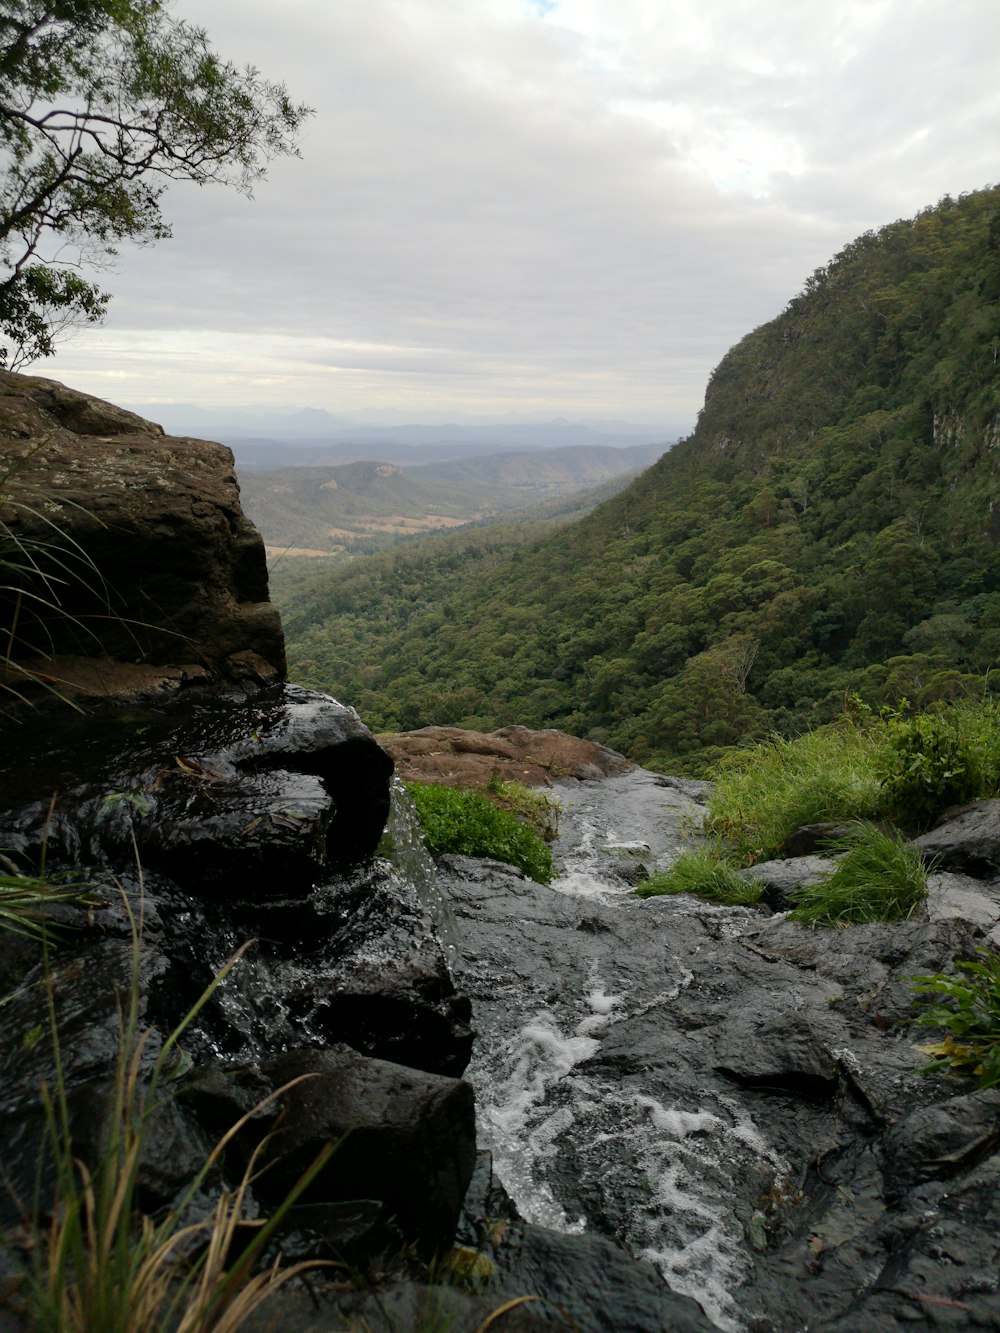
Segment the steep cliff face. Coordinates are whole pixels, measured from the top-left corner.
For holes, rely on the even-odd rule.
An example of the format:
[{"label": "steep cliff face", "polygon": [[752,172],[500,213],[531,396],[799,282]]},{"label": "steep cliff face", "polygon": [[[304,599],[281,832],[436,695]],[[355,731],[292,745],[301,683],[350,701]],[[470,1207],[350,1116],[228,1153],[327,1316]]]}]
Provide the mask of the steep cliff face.
[{"label": "steep cliff face", "polygon": [[175,673],[273,677],[285,676],[284,642],[278,613],[269,602],[264,548],[258,533],[242,512],[231,452],[221,444],[166,436],[159,425],[50,380],[0,372],[0,562],[19,567],[0,600],[0,624],[12,635],[8,654],[17,662],[93,693],[111,692]]}]

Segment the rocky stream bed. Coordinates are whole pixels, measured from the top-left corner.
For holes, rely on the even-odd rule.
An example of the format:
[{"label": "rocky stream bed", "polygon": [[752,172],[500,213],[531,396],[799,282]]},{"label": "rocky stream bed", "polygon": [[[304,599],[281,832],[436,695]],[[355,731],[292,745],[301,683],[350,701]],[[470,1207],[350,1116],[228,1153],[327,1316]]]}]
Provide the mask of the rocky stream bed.
[{"label": "rocky stream bed", "polygon": [[[333,1253],[370,1276],[360,1292],[288,1291],[263,1311],[303,1329],[476,1329],[506,1301],[533,1296],[497,1320],[498,1328],[798,1330],[1000,1326],[1000,1092],[921,1073],[909,978],[973,957],[1000,916],[990,869],[982,809],[966,814],[981,852],[943,851],[963,871],[936,877],[926,917],[899,924],[811,930],[765,908],[716,908],[689,898],[637,900],[630,889],[641,870],[664,866],[697,833],[704,788],[634,769],[553,784],[560,803],[559,880],[545,889],[500,864],[447,856],[435,870],[421,850],[389,761],[354,713],[322,695],[278,685],[250,690],[194,687],[149,701],[96,706],[74,722],[61,714],[7,734],[8,769],[0,787],[0,845],[23,863],[82,869],[102,888],[100,907],[56,909],[68,932],[51,965],[65,1080],[80,1154],[98,1154],[116,1044],[117,1007],[128,988],[134,950],[125,905],[142,918],[139,1001],[150,1057],[239,943],[256,941],[183,1039],[184,1069],[160,1111],[143,1163],[143,1202],[155,1209],[181,1191],[215,1139],[261,1098],[300,1073],[311,1079],[281,1099],[285,1111],[254,1206],[271,1206],[324,1141],[351,1132],[285,1229],[289,1254]],[[16,1190],[29,1187],[43,1138],[38,1083],[54,1074],[49,1044],[24,1040],[39,1022],[43,981],[32,943],[0,936],[0,985],[5,996],[0,1054],[0,1118],[6,1175]],[[429,1282],[426,1264],[458,1239],[478,1275],[455,1286]],[[236,1167],[271,1123],[262,1114],[241,1137]],[[19,1328],[13,1297],[0,1327]]]}]

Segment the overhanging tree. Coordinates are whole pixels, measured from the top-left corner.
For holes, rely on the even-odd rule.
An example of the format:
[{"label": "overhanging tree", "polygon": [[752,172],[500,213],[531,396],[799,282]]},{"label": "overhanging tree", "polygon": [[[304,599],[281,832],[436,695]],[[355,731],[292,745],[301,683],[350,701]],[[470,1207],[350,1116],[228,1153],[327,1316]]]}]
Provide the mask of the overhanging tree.
[{"label": "overhanging tree", "polygon": [[171,180],[223,183],[249,195],[272,157],[296,153],[295,137],[309,109],[292,103],[283,85],[268,82],[252,67],[241,69],[213,52],[204,30],[172,17],[164,0],[0,0],[0,366],[16,368],[53,352],[55,338],[67,325],[101,320],[110,297],[83,272],[106,263],[121,242],[146,243],[171,235],[159,205]]}]

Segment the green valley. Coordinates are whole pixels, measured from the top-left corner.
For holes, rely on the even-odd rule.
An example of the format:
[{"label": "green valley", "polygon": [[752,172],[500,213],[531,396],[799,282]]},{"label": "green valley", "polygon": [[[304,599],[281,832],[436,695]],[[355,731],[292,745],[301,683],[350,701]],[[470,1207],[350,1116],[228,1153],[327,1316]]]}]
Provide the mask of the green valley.
[{"label": "green valley", "polygon": [[[588,445],[457,458],[409,467],[369,458],[328,466],[288,466],[268,470],[240,469],[242,501],[273,555],[351,555],[381,550],[416,534],[453,527],[602,489],[580,503],[590,507],[617,491],[665,449],[666,445],[634,445],[622,448]],[[564,505],[556,504],[554,512],[563,512]],[[570,500],[569,512],[580,507]]]},{"label": "green valley", "polygon": [[874,706],[907,698],[918,706],[991,688],[1000,647],[1000,189],[953,198],[857,239],[816,272],[778,317],[745,336],[716,367],[695,431],[617,495],[585,516],[551,528],[489,526],[433,537],[274,590],[284,613],[294,675],[354,703],[373,726],[399,730],[429,724],[554,726],[610,744],[641,761],[698,769],[729,747],[773,733],[793,734],[836,717],[853,694]]}]

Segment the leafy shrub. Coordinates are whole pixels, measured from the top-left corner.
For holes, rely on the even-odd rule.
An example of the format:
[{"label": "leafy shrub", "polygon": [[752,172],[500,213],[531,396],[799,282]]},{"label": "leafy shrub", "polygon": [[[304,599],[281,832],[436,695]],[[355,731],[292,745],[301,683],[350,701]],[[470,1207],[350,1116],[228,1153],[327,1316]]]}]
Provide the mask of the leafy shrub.
[{"label": "leafy shrub", "polygon": [[803,886],[796,891],[791,919],[816,924],[843,925],[877,921],[893,921],[907,919],[923,900],[926,892],[927,873],[918,849],[898,835],[888,835],[868,824],[859,824],[848,837],[830,844],[830,851],[844,854],[832,875],[818,884]]},{"label": "leafy shrub", "polygon": [[731,865],[719,859],[708,850],[701,849],[681,854],[669,870],[649,876],[635,891],[636,895],[643,898],[660,895],[672,895],[688,893],[710,902],[725,905],[752,905],[759,901],[763,888],[761,882],[742,878]]},{"label": "leafy shrub", "polygon": [[739,864],[748,865],[780,855],[786,837],[803,825],[819,822],[871,818],[878,814],[879,782],[872,762],[876,744],[868,730],[846,720],[790,740],[776,739],[746,747],[716,767],[716,788],[709,802],[706,832],[720,840]]},{"label": "leafy shrub", "polygon": [[950,1034],[942,1041],[920,1048],[936,1057],[924,1072],[935,1072],[949,1069],[972,1075],[982,1089],[1000,1085],[1000,957],[984,948],[981,962],[959,962],[964,975],[950,976],[942,973],[913,977],[914,990],[923,1000],[925,1006],[916,1019],[919,1025],[946,1029]]},{"label": "leafy shrub", "polygon": [[433,853],[451,852],[498,860],[515,866],[539,883],[548,884],[555,876],[555,867],[551,852],[542,839],[508,811],[500,810],[479,794],[434,784],[408,783],[407,787],[416,807],[428,849]]},{"label": "leafy shrub", "polygon": [[985,700],[975,704],[956,705],[944,711],[907,716],[900,711],[885,720],[882,731],[884,744],[878,756],[877,769],[882,780],[882,801],[885,812],[908,828],[925,829],[943,809],[994,793],[997,786],[1000,725],[995,701]]}]

